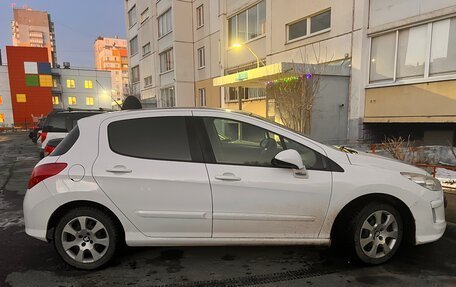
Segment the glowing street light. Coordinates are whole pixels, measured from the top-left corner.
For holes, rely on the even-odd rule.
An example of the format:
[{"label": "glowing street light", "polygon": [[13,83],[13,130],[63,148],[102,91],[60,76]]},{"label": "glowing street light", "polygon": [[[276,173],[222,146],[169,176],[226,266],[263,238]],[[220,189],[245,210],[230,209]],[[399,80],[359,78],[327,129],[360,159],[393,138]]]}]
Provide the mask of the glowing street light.
[{"label": "glowing street light", "polygon": [[256,58],[257,62],[257,68],[261,67],[260,66],[260,61],[259,57],[255,54],[251,48],[246,45],[244,45],[240,43],[234,43],[232,46],[232,48],[239,48],[244,47]]}]

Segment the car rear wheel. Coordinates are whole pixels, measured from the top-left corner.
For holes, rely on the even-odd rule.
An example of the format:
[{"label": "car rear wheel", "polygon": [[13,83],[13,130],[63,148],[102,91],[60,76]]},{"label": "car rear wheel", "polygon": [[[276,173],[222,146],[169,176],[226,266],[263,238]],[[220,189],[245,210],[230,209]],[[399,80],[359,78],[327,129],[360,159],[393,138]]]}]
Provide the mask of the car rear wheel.
[{"label": "car rear wheel", "polygon": [[354,216],[350,225],[351,229],[351,240],[355,255],[363,262],[369,264],[380,264],[386,262],[397,252],[403,237],[403,222],[400,214],[392,205],[381,203],[372,203],[367,205],[363,208]]},{"label": "car rear wheel", "polygon": [[54,239],[54,244],[57,251],[65,262],[74,267],[81,269],[90,270],[99,268],[105,265],[112,259],[119,244],[119,233],[113,220],[106,214],[96,209],[87,207],[81,207],[70,211],[59,221],[55,230]]}]

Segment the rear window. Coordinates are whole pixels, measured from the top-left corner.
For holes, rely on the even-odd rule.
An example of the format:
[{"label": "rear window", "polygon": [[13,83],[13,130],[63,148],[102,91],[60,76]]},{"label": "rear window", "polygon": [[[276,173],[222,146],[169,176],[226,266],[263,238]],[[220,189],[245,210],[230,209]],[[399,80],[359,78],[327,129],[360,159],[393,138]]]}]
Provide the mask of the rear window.
[{"label": "rear window", "polygon": [[63,114],[53,114],[55,115],[51,115],[47,118],[43,128],[43,132],[68,132],[68,130],[66,124],[66,116]]},{"label": "rear window", "polygon": [[191,156],[186,125],[186,121],[185,117],[156,117],[152,118],[145,118],[117,121],[108,125],[108,137],[111,150],[116,153],[126,156],[149,159],[187,161],[191,161]]},{"label": "rear window", "polygon": [[69,151],[74,144],[77,140],[80,134],[78,125],[77,127],[76,125],[70,132],[63,140],[55,149],[50,155],[53,156],[59,156],[64,154]]}]

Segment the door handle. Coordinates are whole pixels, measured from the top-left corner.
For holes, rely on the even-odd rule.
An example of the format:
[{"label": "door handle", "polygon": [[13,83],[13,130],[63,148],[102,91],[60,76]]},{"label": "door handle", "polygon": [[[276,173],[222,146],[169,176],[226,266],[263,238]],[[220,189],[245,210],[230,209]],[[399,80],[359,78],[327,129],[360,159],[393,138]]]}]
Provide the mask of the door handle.
[{"label": "door handle", "polygon": [[240,177],[236,177],[233,173],[223,173],[222,175],[218,175],[214,177],[217,179],[227,181],[240,181],[241,179]]},{"label": "door handle", "polygon": [[133,170],[129,169],[122,165],[117,165],[113,167],[113,168],[105,170],[108,172],[115,173],[131,173],[132,171]]}]

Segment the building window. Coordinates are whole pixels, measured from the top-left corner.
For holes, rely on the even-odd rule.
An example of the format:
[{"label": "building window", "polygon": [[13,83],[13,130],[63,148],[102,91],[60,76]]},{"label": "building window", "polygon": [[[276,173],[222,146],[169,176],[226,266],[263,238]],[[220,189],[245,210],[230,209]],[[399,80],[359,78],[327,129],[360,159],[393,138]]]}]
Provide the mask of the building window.
[{"label": "building window", "polygon": [[86,105],[89,106],[93,106],[94,104],[94,97],[86,97]]},{"label": "building window", "polygon": [[288,41],[296,39],[303,38],[307,36],[312,36],[312,34],[318,33],[329,30],[331,26],[331,9],[321,12],[313,16],[307,17],[287,25],[288,37]]},{"label": "building window", "polygon": [[147,76],[149,77],[145,77],[144,80],[144,86],[147,87],[152,85],[152,76]]},{"label": "building window", "polygon": [[160,72],[162,73],[167,72],[173,70],[173,49],[170,49],[160,54]]},{"label": "building window", "polygon": [[53,105],[59,105],[59,97],[57,96],[53,96],[52,99]]},{"label": "building window", "polygon": [[247,100],[262,99],[266,98],[266,90],[263,88],[257,88],[235,87],[228,87],[226,95],[225,102],[231,102],[238,101],[239,97],[243,100]]},{"label": "building window", "polygon": [[136,35],[135,37],[130,40],[130,55],[132,56],[138,53],[138,39]]},{"label": "building window", "polygon": [[202,106],[206,106],[206,92],[205,88],[200,88],[202,89],[198,89],[199,101],[199,105]]},{"label": "building window", "polygon": [[204,68],[205,66],[205,47],[202,47],[197,50],[198,60],[198,67],[200,68]]},{"label": "building window", "polygon": [[149,41],[147,44],[142,47],[142,55],[144,56],[150,53],[151,51],[151,46]]},{"label": "building window", "polygon": [[175,105],[175,98],[174,87],[171,87],[167,88],[161,89],[160,97],[161,107],[174,107]]},{"label": "building window", "polygon": [[57,78],[53,78],[52,81],[52,86],[55,88],[59,87],[58,86],[58,79]]},{"label": "building window", "polygon": [[158,18],[158,36],[161,37],[171,32],[172,30],[172,16],[171,9],[168,10],[160,16]]},{"label": "building window", "polygon": [[27,102],[26,98],[26,94],[16,94],[16,101],[19,103],[23,103]]},{"label": "building window", "polygon": [[131,71],[132,75],[131,73],[131,79],[132,83],[136,83],[140,81],[140,79],[139,66],[134,66],[136,67],[132,67]]},{"label": "building window", "polygon": [[75,80],[71,79],[67,79],[66,84],[67,88],[74,89],[75,89]]},{"label": "building window", "polygon": [[133,25],[135,25],[137,21],[136,6],[135,4],[128,12],[128,21],[130,29]]},{"label": "building window", "polygon": [[441,77],[456,76],[456,17],[451,18],[399,30],[371,38],[371,42],[369,78],[369,83],[384,83],[405,82],[407,83],[415,81],[431,80],[436,77]]},{"label": "building window", "polygon": [[204,7],[205,6],[201,5],[196,9],[197,15],[197,28],[204,26]]},{"label": "building window", "polygon": [[68,104],[71,105],[76,105],[77,103],[76,97],[72,96],[68,97]]},{"label": "building window", "polygon": [[93,88],[93,84],[92,80],[85,80],[84,83],[84,87],[87,89],[91,89]]},{"label": "building window", "polygon": [[0,113],[0,123],[4,123],[5,119],[5,118],[4,114]]},{"label": "building window", "polygon": [[235,43],[241,43],[255,38],[264,34],[266,29],[266,1],[261,1],[256,5],[228,19],[228,27],[229,47]]},{"label": "building window", "polygon": [[141,23],[142,23],[148,19],[149,17],[149,8],[147,8],[141,13],[140,18]]},{"label": "building window", "polygon": [[3,105],[3,98],[4,97],[0,96],[0,105]]}]

